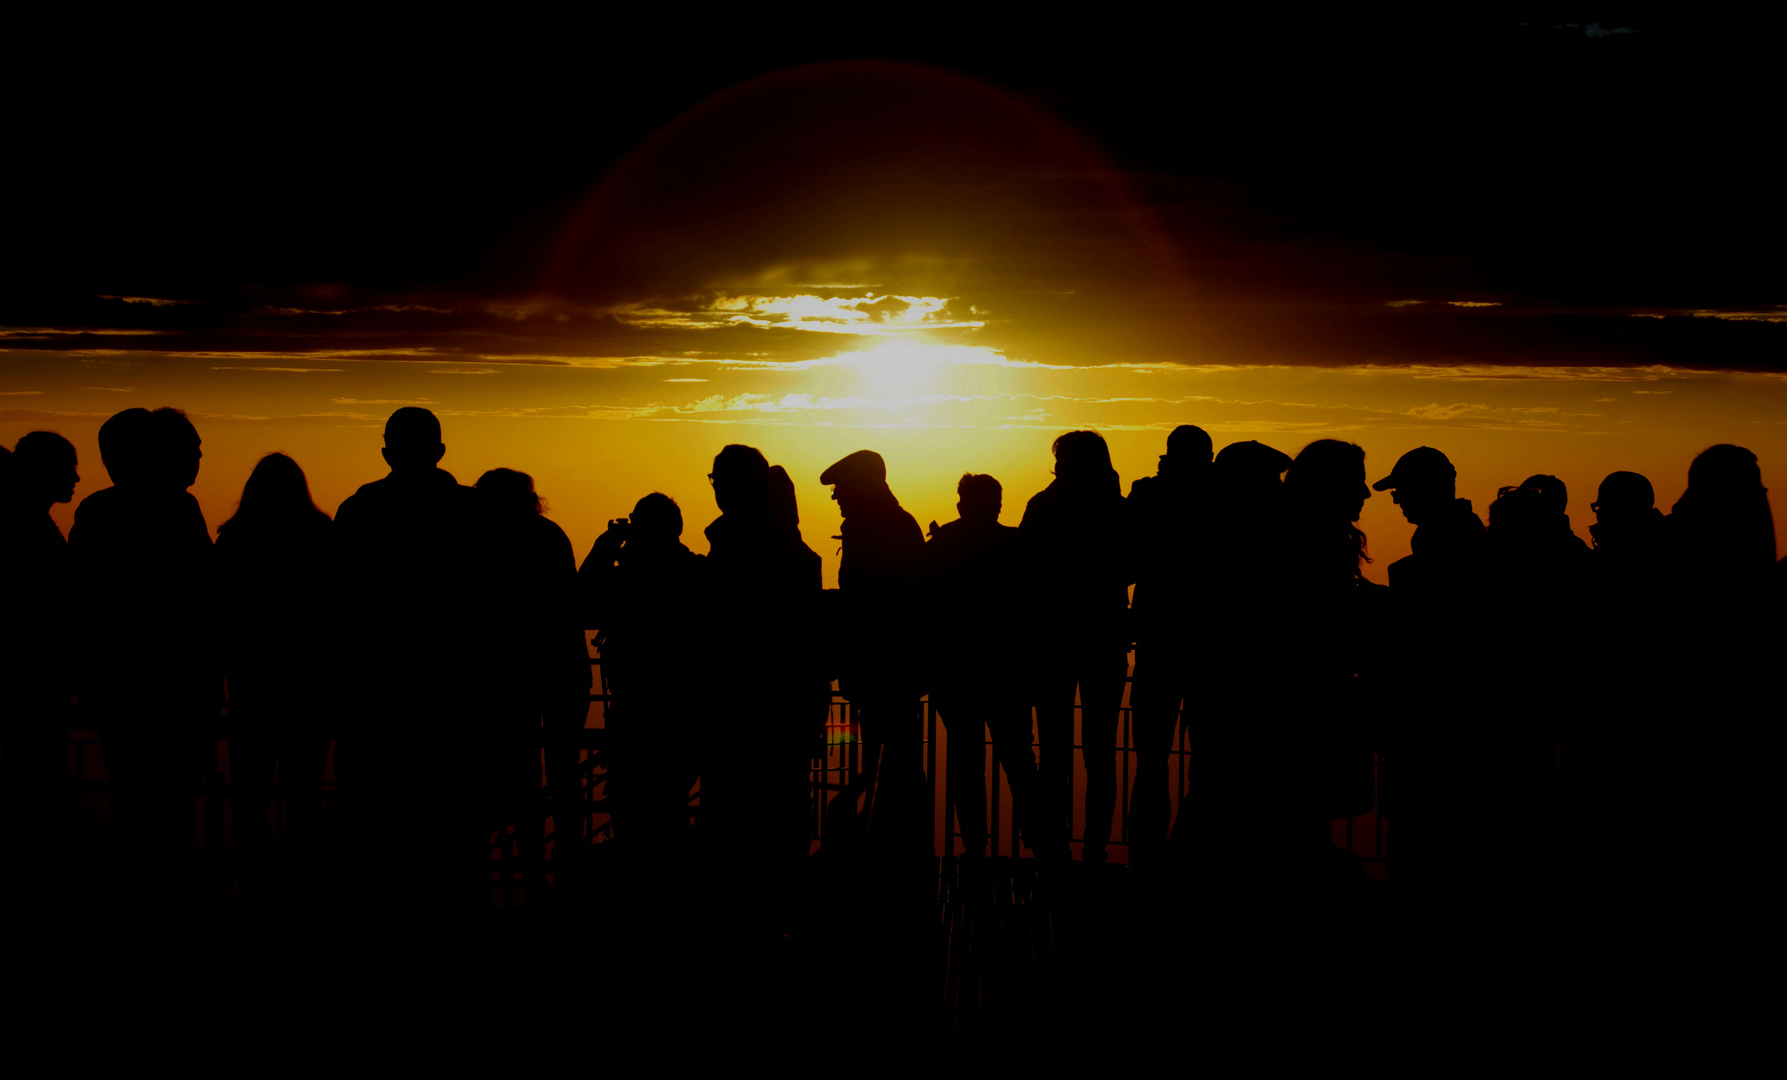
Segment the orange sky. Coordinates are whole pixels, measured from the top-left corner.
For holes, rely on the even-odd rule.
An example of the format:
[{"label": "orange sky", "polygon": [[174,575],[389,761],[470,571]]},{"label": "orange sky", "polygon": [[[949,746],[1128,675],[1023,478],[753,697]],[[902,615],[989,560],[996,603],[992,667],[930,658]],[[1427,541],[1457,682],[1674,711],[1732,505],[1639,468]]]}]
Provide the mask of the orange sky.
[{"label": "orange sky", "polygon": [[[216,371],[214,360],[123,355],[82,364],[94,388],[43,389],[70,359],[61,356],[8,358],[4,439],[44,426],[73,438],[83,459],[80,498],[106,484],[93,437],[103,417],[127,404],[176,404],[189,410],[206,441],[203,468],[194,491],[213,526],[227,517],[255,460],[274,449],[290,453],[307,468],[318,503],[331,510],[359,484],[380,475],[380,422],[397,403],[422,402],[442,416],[449,448],[444,464],[465,483],[499,465],[529,471],[582,555],[608,518],[625,514],[639,495],[664,490],[684,506],[691,548],[705,550],[700,530],[716,513],[704,477],[714,452],[730,440],[756,444],[797,478],[805,533],[835,584],[837,516],[818,473],[852,449],[874,448],[887,458],[894,491],[921,522],[953,517],[954,481],[965,470],[992,472],[1007,488],[1007,522],[1016,523],[1024,500],[1048,483],[1048,444],[1060,431],[1087,426],[1105,433],[1124,483],[1152,472],[1170,427],[1187,422],[1207,427],[1219,445],[1254,437],[1292,453],[1316,437],[1340,437],[1363,445],[1373,480],[1405,449],[1424,444],[1445,449],[1460,470],[1460,492],[1484,511],[1497,488],[1541,471],[1561,476],[1571,491],[1572,522],[1585,538],[1595,486],[1610,471],[1629,468],[1651,477],[1665,509],[1681,493],[1691,455],[1717,441],[1737,441],[1759,454],[1770,487],[1787,453],[1787,382],[1773,375],[1619,370],[1166,367],[1041,369],[963,365],[924,370],[899,394],[878,398],[864,375],[847,367],[729,369],[723,361],[633,370],[500,366],[490,375],[439,375],[417,364],[351,363],[331,371]],[[1378,561],[1368,572],[1381,581],[1388,562],[1406,552],[1409,528],[1386,497],[1369,500],[1362,523]]]},{"label": "orange sky", "polygon": [[[1373,480],[1417,444],[1447,451],[1480,514],[1500,487],[1546,471],[1568,483],[1573,525],[1586,538],[1595,486],[1611,470],[1649,475],[1665,510],[1681,492],[1690,457],[1714,442],[1738,442],[1759,454],[1766,483],[1787,458],[1787,386],[1778,374],[1710,370],[1728,355],[1777,354],[1782,306],[1627,305],[1588,312],[1488,285],[1424,255],[1388,274],[1366,245],[1302,239],[1238,189],[1212,180],[1149,177],[1113,163],[1094,141],[1035,103],[983,81],[900,64],[823,64],[751,80],[692,109],[598,174],[574,201],[516,226],[488,258],[525,269],[496,287],[241,281],[229,305],[196,294],[89,293],[38,318],[0,327],[0,440],[44,427],[70,436],[82,456],[82,497],[106,484],[93,439],[99,422],[125,406],[186,408],[206,441],[196,493],[213,527],[227,517],[255,460],[276,449],[297,458],[326,510],[381,472],[379,426],[396,406],[421,403],[444,419],[448,468],[467,484],[498,465],[530,472],[582,555],[604,523],[655,489],[680,501],[694,549],[715,512],[704,478],[715,450],[729,441],[756,444],[797,479],[805,534],[835,582],[837,516],[817,476],[828,462],[865,446],[887,457],[892,488],[921,523],[953,517],[954,481],[965,470],[994,473],[1005,484],[1008,524],[1048,481],[1050,440],[1075,427],[1103,431],[1125,484],[1152,471],[1170,428],[1201,424],[1218,443],[1258,438],[1292,454],[1316,437],[1362,444]],[[1364,509],[1376,580],[1406,549],[1410,529],[1384,495]]]}]

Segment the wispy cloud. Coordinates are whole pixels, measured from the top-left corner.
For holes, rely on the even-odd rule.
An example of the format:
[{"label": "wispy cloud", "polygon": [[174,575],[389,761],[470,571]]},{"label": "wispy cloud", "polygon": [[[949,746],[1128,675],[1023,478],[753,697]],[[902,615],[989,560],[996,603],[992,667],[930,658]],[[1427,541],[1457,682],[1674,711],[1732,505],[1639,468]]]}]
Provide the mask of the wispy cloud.
[{"label": "wispy cloud", "polygon": [[340,373],[345,369],[337,368],[280,367],[276,366],[242,367],[230,366],[218,366],[211,369],[219,371],[242,371],[288,373]]}]

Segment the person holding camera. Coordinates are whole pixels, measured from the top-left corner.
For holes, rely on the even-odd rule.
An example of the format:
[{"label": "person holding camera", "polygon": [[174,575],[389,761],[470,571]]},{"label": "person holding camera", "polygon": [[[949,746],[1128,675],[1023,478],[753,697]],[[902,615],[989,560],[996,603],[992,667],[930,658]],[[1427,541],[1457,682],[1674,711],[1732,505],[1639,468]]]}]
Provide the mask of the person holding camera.
[{"label": "person holding camera", "polygon": [[683,520],[680,508],[669,496],[654,492],[637,501],[630,518],[614,519],[596,541],[578,573],[586,626],[600,628],[602,668],[611,695],[605,711],[607,790],[617,843],[657,858],[685,849],[690,835],[689,793],[700,770],[694,732],[699,719],[697,701],[684,691],[691,673],[707,667],[700,614],[707,561],[681,543]]}]

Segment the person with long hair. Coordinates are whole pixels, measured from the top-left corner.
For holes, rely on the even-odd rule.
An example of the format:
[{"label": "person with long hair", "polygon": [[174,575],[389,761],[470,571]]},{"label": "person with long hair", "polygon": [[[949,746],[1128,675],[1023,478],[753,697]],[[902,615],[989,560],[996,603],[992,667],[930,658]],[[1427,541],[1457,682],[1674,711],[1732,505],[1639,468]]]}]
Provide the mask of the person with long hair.
[{"label": "person with long hair", "polygon": [[1039,629],[1050,642],[1046,667],[1038,663],[1032,675],[1039,749],[1039,792],[1044,810],[1060,822],[1071,823],[1076,691],[1082,756],[1086,775],[1082,860],[1096,864],[1107,861],[1116,807],[1116,742],[1128,668],[1128,587],[1132,579],[1124,497],[1104,439],[1094,431],[1070,431],[1054,440],[1055,481],[1029,500],[1018,530],[1028,558],[1031,588],[1038,594]]},{"label": "person with long hair", "polygon": [[547,746],[554,788],[554,860],[560,871],[574,863],[582,845],[581,802],[569,788],[578,782],[562,747],[587,721],[591,672],[577,599],[575,551],[563,530],[546,516],[546,506],[529,474],[501,467],[483,473],[474,487],[484,504],[487,538],[486,554],[494,571],[481,577],[493,593],[480,605],[490,618],[487,719],[469,733],[487,746],[486,821],[500,834],[513,825],[526,881],[535,890],[545,887],[545,817],[542,787],[542,745]]},{"label": "person with long hair", "polygon": [[1364,449],[1341,440],[1323,439],[1310,443],[1293,460],[1283,479],[1287,523],[1283,594],[1291,624],[1317,631],[1304,639],[1318,644],[1295,650],[1283,670],[1289,708],[1268,738],[1281,741],[1273,773],[1288,789],[1266,796],[1257,818],[1266,820],[1277,813],[1280,833],[1263,844],[1284,861],[1280,869],[1296,874],[1318,871],[1325,865],[1349,866],[1329,842],[1329,821],[1366,814],[1375,806],[1372,743],[1358,681],[1369,665],[1365,643],[1374,640],[1381,588],[1365,579],[1362,565],[1369,560],[1366,537],[1357,524],[1371,491],[1366,482]]},{"label": "person with long hair", "polygon": [[228,725],[234,825],[243,900],[256,902],[268,878],[275,777],[285,810],[286,839],[291,852],[306,856],[314,850],[321,810],[321,789],[332,736],[329,719],[337,713],[335,677],[341,658],[334,649],[330,612],[320,601],[335,587],[338,572],[331,517],[314,505],[303,469],[287,454],[272,452],[259,461],[246,482],[235,514],[219,526],[217,543],[222,657],[228,692]]},{"label": "person with long hair", "polygon": [[16,891],[9,880],[1,890],[5,903],[41,891],[41,876],[51,872],[60,849],[72,795],[67,757],[72,685],[72,581],[66,543],[50,512],[55,504],[70,502],[79,480],[75,447],[59,434],[37,430],[20,438],[10,456],[0,452],[0,570],[7,582],[7,611],[0,627],[0,837],[10,854],[9,865],[39,879]]}]

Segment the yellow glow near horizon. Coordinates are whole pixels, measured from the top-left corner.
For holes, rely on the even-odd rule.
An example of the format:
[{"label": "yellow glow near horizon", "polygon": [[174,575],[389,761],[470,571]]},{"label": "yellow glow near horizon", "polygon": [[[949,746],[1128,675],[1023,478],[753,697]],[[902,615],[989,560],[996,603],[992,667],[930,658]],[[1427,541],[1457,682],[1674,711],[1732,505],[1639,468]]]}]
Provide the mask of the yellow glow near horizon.
[{"label": "yellow glow near horizon", "polygon": [[895,340],[850,355],[848,362],[862,373],[871,388],[883,394],[912,394],[924,389],[937,373],[951,363],[947,347]]}]

